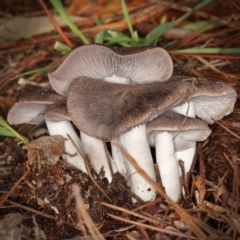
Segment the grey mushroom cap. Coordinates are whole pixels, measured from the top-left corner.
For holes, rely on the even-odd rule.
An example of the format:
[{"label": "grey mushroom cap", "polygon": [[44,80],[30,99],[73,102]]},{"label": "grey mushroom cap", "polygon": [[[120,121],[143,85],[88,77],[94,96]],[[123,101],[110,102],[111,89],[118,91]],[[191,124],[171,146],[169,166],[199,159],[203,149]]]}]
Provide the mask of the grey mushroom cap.
[{"label": "grey mushroom cap", "polygon": [[44,121],[42,114],[49,106],[55,102],[63,99],[64,97],[58,94],[53,90],[51,86],[47,86],[47,87],[26,94],[19,98],[19,101],[15,103],[8,113],[7,120],[11,125],[27,123],[30,124],[38,124]]},{"label": "grey mushroom cap", "polygon": [[146,124],[148,141],[150,146],[155,147],[155,136],[160,133],[166,131],[174,133],[176,136],[174,140],[174,145],[175,151],[182,151],[191,147],[195,144],[196,141],[202,141],[206,140],[209,135],[210,135],[211,131],[207,124],[203,121],[199,119],[187,117],[177,113],[169,110],[163,113],[156,118]]},{"label": "grey mushroom cap", "polygon": [[7,117],[7,120],[9,124],[14,125],[26,123],[29,124],[39,124],[44,121],[43,116],[42,118],[42,113],[48,108],[49,104],[29,103],[24,103],[18,102],[14,104],[14,105],[10,110]]},{"label": "grey mushroom cap", "polygon": [[63,99],[49,106],[43,113],[43,118],[48,121],[53,122],[57,122],[67,120],[71,121],[70,117],[67,110],[67,106],[66,99]]},{"label": "grey mushroom cap", "polygon": [[60,95],[53,89],[51,85],[46,86],[46,87],[27,93],[24,95],[20,97],[18,102],[25,103],[33,102],[36,103],[42,103],[51,104],[63,99],[64,99],[64,97]]},{"label": "grey mushroom cap", "polygon": [[75,125],[82,131],[88,135],[105,141],[109,141],[115,136],[122,132],[130,130],[134,126],[145,123],[156,117],[163,112],[185,100],[185,99],[191,92],[191,88],[192,82],[185,81],[183,82],[176,82],[167,84],[163,83],[159,83],[140,85],[126,85],[101,81],[85,77],[81,77],[74,80],[70,86],[67,101],[67,106],[70,117]]},{"label": "grey mushroom cap", "polygon": [[208,123],[211,124],[216,120],[222,119],[224,116],[228,115],[233,111],[234,107],[237,97],[237,93],[235,89],[229,85],[223,82],[219,81],[214,81],[198,78],[182,76],[174,76],[170,78],[169,82],[184,81],[184,80],[188,81],[192,80],[194,88],[194,92],[188,100],[194,102],[196,116],[202,119]]},{"label": "grey mushroom cap", "polygon": [[139,84],[143,84],[155,81],[165,81],[172,75],[173,69],[173,64],[170,56],[165,50],[159,47],[141,47],[125,48],[109,47],[93,44],[91,45],[85,45],[74,50],[54,72],[48,74],[49,80],[54,89],[60,94],[66,96],[71,82],[78,77],[83,76],[98,79],[102,79],[116,75],[116,76],[130,79],[132,83]]}]

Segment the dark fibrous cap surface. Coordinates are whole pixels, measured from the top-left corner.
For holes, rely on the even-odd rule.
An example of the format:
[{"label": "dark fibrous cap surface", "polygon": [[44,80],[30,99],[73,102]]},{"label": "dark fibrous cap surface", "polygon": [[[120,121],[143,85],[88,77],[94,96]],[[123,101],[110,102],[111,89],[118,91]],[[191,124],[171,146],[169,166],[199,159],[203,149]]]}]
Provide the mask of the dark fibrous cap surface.
[{"label": "dark fibrous cap surface", "polygon": [[100,81],[96,79],[91,79],[84,76],[73,81],[70,86],[67,101],[67,106],[69,114],[73,122],[80,130],[89,135],[103,140],[108,141],[120,133],[128,130],[132,127],[146,122],[156,117],[163,112],[185,100],[185,97],[191,94],[192,83],[187,81],[171,83],[167,84],[163,83],[157,83],[141,85],[125,85]]},{"label": "dark fibrous cap surface", "polygon": [[58,94],[54,91],[50,85],[46,87],[32,92],[30,92],[20,97],[18,102],[13,105],[8,114],[7,119],[10,124],[21,124],[25,123],[32,124],[38,124],[44,121],[42,114],[49,106],[51,104],[52,104],[57,101],[64,99],[64,97]]},{"label": "dark fibrous cap surface", "polygon": [[47,104],[51,104],[57,101],[64,99],[64,97],[55,92],[51,86],[52,85],[48,85],[48,86],[32,92],[27,93],[24,95],[20,97],[18,102],[27,103],[34,103]]},{"label": "dark fibrous cap surface", "polygon": [[211,131],[208,126],[203,120],[194,118],[187,117],[172,111],[168,110],[160,115],[156,118],[146,124],[147,128],[147,133],[148,139],[150,146],[155,146],[155,137],[156,135],[166,131],[173,133],[177,136],[174,140],[175,150],[180,151],[192,147],[196,141],[203,141],[210,135]]},{"label": "dark fibrous cap surface", "polygon": [[70,117],[68,113],[67,108],[66,99],[63,99],[49,106],[45,112],[43,114],[44,119],[53,122],[57,122],[65,120],[70,120]]}]

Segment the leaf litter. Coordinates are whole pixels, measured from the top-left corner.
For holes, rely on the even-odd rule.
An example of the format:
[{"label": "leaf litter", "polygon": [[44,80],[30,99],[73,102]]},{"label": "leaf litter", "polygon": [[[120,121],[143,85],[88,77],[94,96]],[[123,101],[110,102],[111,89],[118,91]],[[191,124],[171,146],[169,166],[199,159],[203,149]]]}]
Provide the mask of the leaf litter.
[{"label": "leaf litter", "polygon": [[[13,234],[24,239],[24,235],[31,239],[68,239],[79,236],[75,239],[153,239],[187,239],[195,239],[237,239],[240,235],[239,198],[239,185],[240,143],[238,138],[239,134],[239,102],[237,102],[234,113],[212,126],[212,134],[205,143],[199,144],[194,168],[189,176],[186,196],[182,198],[178,204],[165,201],[163,189],[158,186],[159,195],[155,201],[148,203],[139,202],[133,205],[131,201],[132,194],[128,188],[124,179],[120,174],[115,174],[113,183],[109,184],[106,179],[102,179],[89,167],[95,181],[101,190],[96,185],[87,175],[63,161],[60,157],[63,152],[64,139],[46,136],[39,138],[24,146],[28,153],[19,146],[17,141],[6,137],[0,137],[0,180],[2,185],[0,218],[3,225],[11,228]],[[204,44],[207,48],[218,44],[222,47],[239,43],[237,37],[238,5],[219,1],[219,15],[211,6],[201,11],[207,15],[197,14],[193,17],[187,19],[188,23],[199,18],[207,19],[209,15],[214,22],[219,19],[230,20],[229,24],[222,21],[220,27],[209,31],[205,34],[195,31],[187,38],[183,38],[170,48],[175,66],[175,71],[184,74],[224,81],[234,86],[239,96],[239,71],[238,56],[231,55],[225,56],[214,54],[189,54],[173,52],[179,47],[192,47]],[[11,72],[6,63],[2,70],[1,85],[17,73],[26,71],[30,67],[42,67],[57,61],[61,56],[53,52],[51,44],[60,37],[58,35],[34,37],[34,50],[26,54],[24,49],[29,49],[29,41],[18,41],[15,46],[8,48],[1,48],[1,60],[8,59],[11,64]],[[89,38],[95,37],[97,31],[109,28],[126,32],[127,27],[122,18],[121,8],[119,4],[115,7],[115,16],[111,16],[111,11],[106,11],[106,15],[100,3],[87,3],[85,6],[91,14],[86,17],[86,21],[82,21],[77,24]],[[137,17],[132,20],[132,24],[141,23],[147,28],[146,19],[151,28],[157,24],[149,19],[154,18],[159,20],[164,13],[169,18],[175,18],[180,11],[189,11],[165,4],[161,6],[151,1],[137,4],[133,1],[128,1],[129,12]],[[37,87],[28,85],[20,88],[15,81],[6,86],[5,90],[1,97],[0,112],[4,117],[10,107],[4,100],[10,98],[16,98],[26,92],[31,91]],[[23,126],[18,127],[18,131],[32,139],[32,133],[39,127]],[[89,17],[92,13],[102,21],[103,25],[95,26],[93,18]],[[43,79],[47,80],[46,76],[39,73],[35,75],[36,83]],[[67,34],[76,46],[80,45],[69,31]],[[161,44],[168,43],[171,36],[161,39]],[[79,1],[73,1],[71,11],[74,12],[74,5]],[[180,1],[180,5],[187,5],[185,1]],[[17,221],[8,221],[12,216]],[[139,14],[143,9],[147,9],[143,14]],[[230,18],[222,18],[221,14]],[[91,4],[95,4],[93,9]]]}]

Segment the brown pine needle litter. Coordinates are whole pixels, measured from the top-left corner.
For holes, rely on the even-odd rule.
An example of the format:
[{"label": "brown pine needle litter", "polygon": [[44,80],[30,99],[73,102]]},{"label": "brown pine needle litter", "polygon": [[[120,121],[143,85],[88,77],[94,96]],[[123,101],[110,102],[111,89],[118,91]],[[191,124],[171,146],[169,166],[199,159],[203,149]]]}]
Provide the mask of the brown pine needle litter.
[{"label": "brown pine needle litter", "polygon": [[90,232],[91,236],[94,240],[104,240],[104,238],[95,225],[92,220],[87,211],[85,207],[84,202],[80,194],[80,188],[77,184],[73,184],[72,187],[72,193],[75,198],[76,204],[77,216],[78,216],[80,228],[83,230],[85,238],[88,239],[88,237],[86,233],[86,230],[83,224],[83,222],[85,223],[87,227],[89,232]]},{"label": "brown pine needle litter", "polygon": [[[138,173],[156,189],[156,191],[168,201],[170,205],[183,220],[192,232],[200,239],[206,239],[209,237],[220,238],[222,234],[217,235],[215,230],[211,228],[198,219],[193,217],[187,213],[184,209],[174,202],[167,196],[162,188],[147,175],[143,169],[141,169],[134,159],[131,157],[121,145],[119,141],[119,140],[116,139],[114,143],[114,144],[118,146],[118,147],[127,159],[134,167]],[[209,235],[208,237],[206,233],[210,234],[210,237]]]},{"label": "brown pine needle litter", "polygon": [[[135,167],[144,178],[151,183],[158,193],[156,199],[150,202],[145,202],[133,194],[123,176],[112,171],[113,179],[111,183],[101,177],[104,173],[104,168],[99,173],[93,169],[86,154],[81,151],[89,175],[83,173],[65,161],[60,159],[55,165],[43,161],[41,153],[37,155],[36,162],[29,166],[26,152],[14,137],[0,136],[0,230],[0,239],[5,239],[4,232],[18,233],[20,239],[47,239],[51,240],[96,239],[116,240],[137,239],[217,239],[238,239],[240,235],[240,195],[240,176],[239,172],[240,158],[240,107],[239,103],[240,93],[240,69],[239,65],[240,43],[239,33],[240,7],[238,0],[228,1],[221,0],[217,1],[205,0],[194,1],[178,0],[170,1],[146,0],[131,0],[125,1],[133,30],[137,35],[139,42],[134,41],[123,13],[121,0],[103,0],[99,1],[79,0],[62,1],[67,13],[79,17],[75,24],[90,43],[95,43],[100,36],[101,44],[129,47],[145,43],[154,34],[158,37],[150,43],[165,48],[170,54],[173,60],[175,74],[206,78],[210,80],[222,81],[236,88],[238,99],[233,113],[221,120],[216,121],[210,126],[212,133],[204,143],[198,143],[193,165],[183,182],[185,195],[176,203],[170,200],[160,185],[160,177],[156,184],[140,168],[124,149],[119,145],[125,156]],[[8,111],[20,96],[37,89],[49,82],[47,73],[54,70],[67,56],[53,48],[56,41],[66,44],[70,51],[82,45],[83,41],[67,25],[60,27],[54,20],[53,16],[56,12],[50,1],[41,0],[33,1],[15,0],[1,3],[3,26],[7,26],[7,33],[1,32],[0,47],[0,116],[6,119]],[[45,30],[40,34],[36,34],[28,29],[25,37],[18,40],[11,40],[7,34],[12,31],[16,37],[22,26],[20,19],[17,30],[6,24],[18,17],[30,17],[29,24],[32,17],[39,17],[39,26],[33,28]],[[11,126],[20,134],[33,141],[48,133],[45,124],[37,126],[24,124],[20,126]],[[157,35],[171,23],[189,12],[191,14],[166,32]],[[49,18],[56,30],[46,31],[46,25],[42,24],[40,18]],[[206,1],[210,2],[198,10],[194,10],[197,4]],[[12,218],[20,221],[15,226]],[[136,203],[132,203],[131,198],[137,199]],[[108,142],[104,149],[109,150]]]}]

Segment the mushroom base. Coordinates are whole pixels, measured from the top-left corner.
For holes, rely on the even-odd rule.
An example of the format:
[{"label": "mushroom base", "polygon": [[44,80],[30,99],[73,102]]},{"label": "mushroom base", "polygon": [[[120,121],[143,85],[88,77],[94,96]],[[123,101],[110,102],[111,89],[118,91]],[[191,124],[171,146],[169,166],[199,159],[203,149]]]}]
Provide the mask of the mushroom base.
[{"label": "mushroom base", "polygon": [[112,183],[112,175],[108,161],[108,157],[110,159],[110,163],[113,167],[115,172],[116,167],[112,164],[114,164],[108,152],[105,151],[104,143],[103,141],[87,135],[85,133],[81,132],[80,133],[84,151],[88,156],[94,170],[99,174],[103,168],[104,173],[104,177],[106,177],[110,183],[111,181]]},{"label": "mushroom base", "polygon": [[71,136],[73,140],[80,149],[82,149],[82,144],[79,137],[73,128],[73,127],[70,121],[51,122],[46,120],[46,124],[50,135],[60,135],[67,139],[64,145],[66,154],[62,154],[62,158],[71,164],[85,173],[87,173],[84,162],[83,158],[77,153],[77,151],[69,139],[68,140],[67,133]]},{"label": "mushroom base", "polygon": [[[155,171],[154,168],[153,161],[146,135],[146,125],[145,124],[135,127],[127,132],[120,135],[120,140],[123,146],[126,150],[135,160],[139,165],[148,175],[152,180],[156,181]],[[125,159],[129,176],[129,180],[128,184],[131,188],[132,191],[144,201],[154,200],[156,196],[156,192],[154,188],[138,173],[137,173],[135,168],[129,163],[127,159]]]}]

